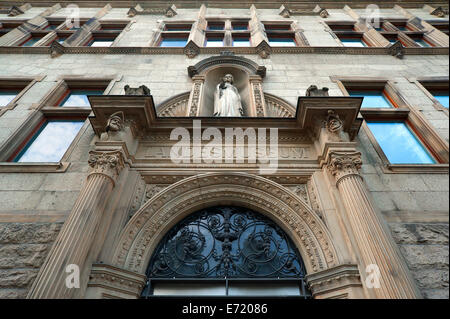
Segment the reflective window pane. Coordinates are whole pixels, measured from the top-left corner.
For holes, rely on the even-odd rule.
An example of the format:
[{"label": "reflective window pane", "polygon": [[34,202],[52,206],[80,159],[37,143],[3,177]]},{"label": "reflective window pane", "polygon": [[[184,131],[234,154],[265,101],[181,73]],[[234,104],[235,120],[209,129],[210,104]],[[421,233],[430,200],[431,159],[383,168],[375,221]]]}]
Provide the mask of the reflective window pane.
[{"label": "reflective window pane", "polygon": [[419,45],[422,47],[431,47],[431,45],[429,43],[422,39],[415,39],[414,41]]},{"label": "reflective window pane", "polygon": [[83,121],[57,121],[55,120],[46,122],[19,154],[16,158],[14,162],[56,162],[60,161],[62,157],[83,125]]},{"label": "reflective window pane", "polygon": [[185,46],[187,42],[187,38],[163,38],[161,42],[160,43],[160,47],[183,47]]},{"label": "reflective window pane", "polygon": [[402,122],[399,123],[395,122],[366,122],[369,128],[391,164],[432,164],[436,162],[417,138],[407,126]]},{"label": "reflective window pane", "polygon": [[347,47],[367,47],[367,45],[360,39],[340,39],[344,46]]},{"label": "reflective window pane", "polygon": [[350,96],[360,97],[364,97],[363,102],[361,106],[361,108],[390,108],[394,107],[392,105],[387,98],[382,92],[370,92],[351,91],[353,92],[349,92]]},{"label": "reflective window pane", "polygon": [[223,39],[221,38],[207,38],[205,45],[207,47],[223,47]]},{"label": "reflective window pane", "polygon": [[88,46],[95,47],[110,47],[112,45],[113,41],[109,40],[95,40]]},{"label": "reflective window pane", "polygon": [[449,95],[448,93],[438,92],[433,92],[433,95],[438,102],[443,106],[447,108],[449,108]]},{"label": "reflective window pane", "polygon": [[89,101],[87,97],[89,95],[102,95],[104,91],[98,90],[71,90],[68,95],[63,101],[60,105],[60,106],[65,107],[90,107],[90,105]]},{"label": "reflective window pane", "polygon": [[236,47],[250,47],[250,42],[248,38],[239,38],[237,37],[233,39],[233,46]]},{"label": "reflective window pane", "polygon": [[0,107],[6,106],[7,105],[16,97],[19,92],[15,91],[4,90],[0,90]]},{"label": "reflective window pane", "polygon": [[293,38],[280,38],[276,37],[270,38],[269,36],[269,42],[270,46],[285,47],[295,47],[296,45],[296,44]]},{"label": "reflective window pane", "polygon": [[40,40],[41,38],[32,37],[22,44],[23,47],[30,47],[32,46]]}]

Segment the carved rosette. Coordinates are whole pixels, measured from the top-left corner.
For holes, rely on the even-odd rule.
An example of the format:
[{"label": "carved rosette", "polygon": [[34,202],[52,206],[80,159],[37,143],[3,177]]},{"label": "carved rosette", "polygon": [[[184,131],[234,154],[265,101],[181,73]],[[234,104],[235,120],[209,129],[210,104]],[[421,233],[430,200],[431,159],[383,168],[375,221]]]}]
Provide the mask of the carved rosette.
[{"label": "carved rosette", "polygon": [[88,177],[94,175],[103,175],[107,177],[111,180],[114,185],[117,178],[121,171],[124,167],[124,159],[122,153],[119,151],[106,152],[96,151],[89,152],[90,156],[88,162],[89,165],[92,169]]},{"label": "carved rosette", "polygon": [[336,185],[338,185],[341,180],[346,177],[353,176],[357,176],[361,177],[358,171],[362,165],[361,156],[361,152],[331,152],[329,155],[327,167],[330,172],[336,179]]}]

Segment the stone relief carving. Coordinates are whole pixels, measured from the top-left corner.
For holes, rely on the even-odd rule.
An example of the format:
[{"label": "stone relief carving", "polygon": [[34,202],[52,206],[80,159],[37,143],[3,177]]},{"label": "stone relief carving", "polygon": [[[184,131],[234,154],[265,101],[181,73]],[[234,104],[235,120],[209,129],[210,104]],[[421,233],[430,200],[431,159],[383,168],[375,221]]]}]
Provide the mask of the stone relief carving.
[{"label": "stone relief carving", "polygon": [[352,176],[356,175],[360,176],[358,170],[362,167],[361,152],[338,152],[334,151],[329,154],[327,167],[331,173],[336,179],[336,184],[338,184],[341,179],[347,176]]},{"label": "stone relief carving", "polygon": [[123,129],[124,125],[124,113],[121,111],[114,113],[108,118],[107,124],[105,128],[105,132],[101,133],[100,140],[105,141],[110,140],[113,136],[117,135],[117,133]]},{"label": "stone relief carving", "polygon": [[313,272],[326,269],[336,264],[336,252],[329,237],[327,229],[318,216],[283,187],[264,178],[242,173],[223,174],[217,173],[211,173],[194,176],[185,179],[183,183],[170,186],[153,197],[136,213],[125,228],[116,247],[114,261],[118,266],[122,265],[131,271],[143,271],[147,256],[150,252],[148,248],[157,245],[156,240],[159,234],[184,212],[191,207],[224,200],[236,203],[251,203],[257,209],[268,212],[277,220],[282,221],[297,237],[306,262],[310,265]]},{"label": "stone relief carving", "polygon": [[440,6],[436,8],[431,12],[430,13],[430,14],[438,17],[441,18],[446,17],[444,16],[448,15],[448,9],[446,10],[444,9]]},{"label": "stone relief carving", "polygon": [[220,83],[216,87],[214,98],[214,111],[213,115],[217,117],[239,117],[243,116],[243,110],[240,96],[237,88],[233,85],[234,81],[233,75],[229,74],[225,74]]},{"label": "stone relief carving", "polygon": [[397,41],[388,48],[388,53],[393,56],[397,58],[402,59],[404,55],[404,48],[401,42],[399,41]]},{"label": "stone relief carving", "polygon": [[152,185],[147,185],[145,195],[145,199],[148,200],[150,199],[168,186],[169,185],[164,185],[150,184]]},{"label": "stone relief carving", "polygon": [[89,154],[88,164],[92,169],[89,176],[98,174],[103,175],[109,178],[114,183],[121,171],[124,167],[124,158],[121,152],[119,151],[104,152],[98,151],[90,151]]},{"label": "stone relief carving", "polygon": [[305,95],[309,97],[310,96],[329,96],[328,91],[330,90],[326,87],[321,88],[323,89],[317,89],[319,88],[315,85],[311,85],[306,91],[306,93]]},{"label": "stone relief carving", "polygon": [[200,96],[201,89],[202,85],[202,81],[195,81],[192,96],[191,105],[189,115],[190,116],[192,117],[197,116],[198,109]]},{"label": "stone relief carving", "polygon": [[197,56],[200,52],[200,49],[197,44],[196,45],[193,41],[189,41],[183,50],[184,54],[189,58],[193,58]]}]

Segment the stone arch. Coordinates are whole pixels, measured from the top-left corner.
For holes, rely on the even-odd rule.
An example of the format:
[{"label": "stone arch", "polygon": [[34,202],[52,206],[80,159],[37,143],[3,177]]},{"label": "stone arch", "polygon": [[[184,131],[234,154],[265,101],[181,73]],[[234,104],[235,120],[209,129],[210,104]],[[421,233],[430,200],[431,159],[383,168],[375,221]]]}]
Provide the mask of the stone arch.
[{"label": "stone arch", "polygon": [[221,55],[219,56],[213,56],[200,61],[193,66],[188,66],[188,73],[190,77],[197,75],[205,74],[209,70],[212,68],[216,68],[219,66],[228,66],[238,67],[245,70],[249,75],[257,75],[264,79],[266,72],[266,68],[247,58],[233,55]]},{"label": "stone arch", "polygon": [[118,242],[114,249],[112,261],[116,266],[139,273],[144,273],[151,256],[154,250],[166,232],[178,222],[188,215],[200,209],[218,205],[235,205],[250,208],[270,218],[282,228],[290,237],[299,250],[305,263],[308,274],[324,270],[339,264],[337,252],[332,242],[330,233],[318,215],[299,197],[281,185],[262,177],[245,173],[208,173],[190,177],[173,184],[156,195],[143,205],[130,220],[120,234]]}]

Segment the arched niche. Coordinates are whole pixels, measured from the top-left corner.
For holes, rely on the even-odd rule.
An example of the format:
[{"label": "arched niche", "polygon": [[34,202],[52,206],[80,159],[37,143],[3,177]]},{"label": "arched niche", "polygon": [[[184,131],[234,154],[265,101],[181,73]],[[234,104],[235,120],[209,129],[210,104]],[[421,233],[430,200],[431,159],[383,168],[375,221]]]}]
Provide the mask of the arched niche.
[{"label": "arched niche", "polygon": [[208,117],[213,116],[214,108],[214,96],[217,85],[220,83],[224,75],[229,74],[233,75],[234,81],[233,85],[237,88],[241,97],[241,101],[244,112],[244,116],[251,116],[252,113],[250,109],[251,105],[251,101],[249,89],[250,84],[249,81],[249,74],[240,68],[233,66],[216,66],[215,68],[209,69],[205,76],[202,99],[200,105],[202,106],[199,111],[198,115],[201,116]]}]

